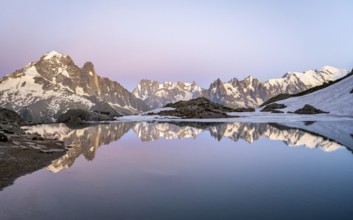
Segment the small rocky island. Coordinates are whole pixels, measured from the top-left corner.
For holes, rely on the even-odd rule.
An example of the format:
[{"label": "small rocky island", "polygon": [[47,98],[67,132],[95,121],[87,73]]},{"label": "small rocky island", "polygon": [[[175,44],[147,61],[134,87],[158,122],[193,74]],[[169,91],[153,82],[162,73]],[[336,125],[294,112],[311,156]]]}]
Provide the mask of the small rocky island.
[{"label": "small rocky island", "polygon": [[57,123],[84,123],[92,121],[111,121],[115,119],[115,117],[120,117],[121,115],[117,113],[113,114],[109,112],[90,112],[85,110],[79,109],[71,109],[59,116],[58,120],[57,118]]},{"label": "small rocky island", "polygon": [[229,118],[234,117],[227,114],[229,112],[234,112],[237,110],[232,108],[228,107],[215,103],[204,97],[199,98],[193,99],[186,101],[179,101],[175,103],[170,103],[164,106],[164,108],[170,108],[167,110],[162,110],[158,112],[150,112],[146,114],[149,115],[172,116],[189,119],[195,118],[199,119],[206,118]]},{"label": "small rocky island", "polygon": [[298,109],[295,111],[293,112],[296,114],[319,114],[326,113],[326,114],[330,112],[326,112],[316,108],[310,105],[306,104],[302,107],[303,108]]}]

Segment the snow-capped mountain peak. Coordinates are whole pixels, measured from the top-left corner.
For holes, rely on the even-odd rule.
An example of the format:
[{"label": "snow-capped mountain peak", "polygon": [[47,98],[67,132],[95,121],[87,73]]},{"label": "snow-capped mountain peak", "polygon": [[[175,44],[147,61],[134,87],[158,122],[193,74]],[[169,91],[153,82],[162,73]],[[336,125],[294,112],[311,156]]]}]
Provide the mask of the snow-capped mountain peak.
[{"label": "snow-capped mountain peak", "polygon": [[307,71],[301,72],[289,72],[285,74],[282,78],[283,79],[287,79],[292,80],[296,78],[300,79],[306,86],[311,86],[311,87],[323,84],[324,82],[337,80],[338,79],[344,76],[348,73],[348,71],[344,69],[339,69],[334,67],[328,66],[324,66],[318,69],[312,69]]},{"label": "snow-capped mountain peak", "polygon": [[288,72],[281,78],[269,80],[265,82],[262,82],[255,78],[249,76],[244,79],[239,81],[236,77],[230,81],[223,84],[219,79],[212,83],[208,91],[208,96],[211,100],[227,106],[235,108],[242,107],[256,107],[271,98],[279,94],[287,93],[290,94],[295,94],[316,86],[321,85],[326,82],[333,81],[346,75],[348,71],[344,69],[340,69],[328,66],[325,66],[316,70],[310,70],[303,72]]},{"label": "snow-capped mountain peak", "polygon": [[204,89],[198,86],[194,82],[191,87],[189,83],[178,82],[176,83],[168,82],[162,83],[155,81],[145,80],[141,80],[133,92],[135,96],[143,100],[152,108],[158,108],[164,106],[165,104],[181,100],[187,100],[203,96],[208,98],[214,102],[235,108],[242,107],[257,107],[272,97],[283,93],[294,94],[322,84],[329,81],[333,81],[346,75],[349,71],[329,66],[325,66],[321,68],[300,72],[287,72],[282,78],[274,79],[263,82],[251,76],[249,76],[242,80],[234,78],[227,82],[224,82],[218,78],[210,85],[208,89]]},{"label": "snow-capped mountain peak", "polygon": [[217,79],[206,89],[202,88],[194,82],[186,83],[181,81],[175,82],[161,82],[145,79],[140,81],[132,94],[118,83],[97,75],[93,63],[87,61],[81,68],[76,65],[69,55],[65,55],[55,51],[51,51],[42,56],[38,61],[29,63],[23,68],[0,79],[0,107],[10,108],[31,119],[38,122],[38,120],[53,121],[61,114],[71,108],[79,108],[87,110],[95,110],[104,108],[108,112],[116,111],[122,114],[135,113],[161,107],[169,103],[201,97],[205,97],[214,102],[235,108],[242,107],[257,107],[269,99],[282,93],[295,94],[327,82],[336,80],[346,75],[349,71],[329,66],[302,72],[289,72],[281,78],[273,79],[263,82],[250,76],[242,80],[235,78],[227,82]]},{"label": "snow-capped mountain peak", "polygon": [[44,54],[43,59],[50,60],[48,59],[56,58],[60,58],[64,56],[66,56],[56,51],[49,51],[51,52],[46,52],[48,53]]},{"label": "snow-capped mountain peak", "polygon": [[18,112],[25,118],[37,122],[53,122],[63,113],[69,109],[76,108],[93,111],[108,112],[115,114],[118,112],[122,114],[135,113],[148,110],[148,106],[141,100],[136,98],[128,91],[118,83],[97,75],[92,62],[86,62],[82,68],[78,67],[68,55],[63,55],[54,51],[46,54],[37,61],[29,64],[17,71],[0,79],[0,107],[4,107],[12,109]]}]

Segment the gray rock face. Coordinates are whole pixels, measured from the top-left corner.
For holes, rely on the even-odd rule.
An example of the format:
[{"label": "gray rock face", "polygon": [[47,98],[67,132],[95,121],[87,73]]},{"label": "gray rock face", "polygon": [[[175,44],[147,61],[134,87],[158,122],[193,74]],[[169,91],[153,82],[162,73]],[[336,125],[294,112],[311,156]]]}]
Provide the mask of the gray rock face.
[{"label": "gray rock face", "polygon": [[108,111],[112,114],[127,114],[138,113],[150,109],[144,102],[133,95],[117,82],[98,76],[92,63],[87,61],[82,68],[78,67],[69,56],[60,54],[56,52],[50,52],[43,56],[39,61],[28,64],[22,69],[18,70],[11,74],[0,79],[0,107],[4,107],[9,108],[18,112],[26,119],[36,122],[54,122],[62,114],[71,109],[82,109],[92,111],[104,112]]},{"label": "gray rock face", "polygon": [[294,72],[285,74],[282,78],[262,82],[255,78],[249,76],[243,80],[239,80],[235,78],[227,82],[223,82],[219,79],[215,80],[206,90],[193,83],[197,89],[191,89],[190,83],[160,83],[155,81],[143,80],[140,82],[133,92],[135,96],[142,99],[152,108],[156,108],[161,107],[168,103],[184,100],[184,101],[200,97],[205,97],[216,103],[235,108],[254,108],[259,106],[267,100],[280,94],[295,94],[301,92],[329,81],[333,81],[346,75],[348,71],[327,66],[317,70],[311,70],[301,73]]}]

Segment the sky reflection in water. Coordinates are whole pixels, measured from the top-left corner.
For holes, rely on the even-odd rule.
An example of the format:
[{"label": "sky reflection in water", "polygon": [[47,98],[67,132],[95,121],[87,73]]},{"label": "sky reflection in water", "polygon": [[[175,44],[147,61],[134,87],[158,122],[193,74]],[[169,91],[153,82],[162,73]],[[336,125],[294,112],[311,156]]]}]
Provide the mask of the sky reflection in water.
[{"label": "sky reflection in water", "polygon": [[353,159],[351,151],[326,138],[296,129],[281,129],[269,124],[234,123],[224,124],[195,124],[115,123],[73,129],[61,124],[33,128],[34,131],[47,135],[54,135],[72,147],[65,156],[53,162],[49,169],[44,169],[16,180],[15,184],[4,189],[0,194],[0,219],[167,219],[334,219],[350,219],[352,212],[350,206],[353,201],[352,176]]}]

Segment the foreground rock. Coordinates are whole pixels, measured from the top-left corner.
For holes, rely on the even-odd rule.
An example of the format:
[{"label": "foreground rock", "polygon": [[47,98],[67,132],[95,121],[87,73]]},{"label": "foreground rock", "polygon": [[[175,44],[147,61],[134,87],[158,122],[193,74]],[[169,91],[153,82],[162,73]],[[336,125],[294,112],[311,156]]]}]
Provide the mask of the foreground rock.
[{"label": "foreground rock", "polygon": [[212,102],[206,98],[201,97],[201,98],[194,99],[187,101],[181,101],[174,103],[168,104],[164,107],[174,108],[174,110],[167,110],[156,113],[154,112],[148,114],[153,115],[172,116],[184,118],[228,118],[233,117],[226,114],[229,112],[233,112],[234,109],[217,104]]},{"label": "foreground rock", "polygon": [[20,125],[24,125],[27,124],[22,118],[22,117],[15,112],[11,110],[3,108],[0,108],[0,122],[5,123],[15,123]]},{"label": "foreground rock", "polygon": [[0,142],[8,142],[9,140],[9,139],[5,134],[1,133],[0,134]]},{"label": "foreground rock", "polygon": [[261,111],[262,112],[267,112],[278,113],[282,113],[284,112],[277,110],[279,109],[283,109],[287,107],[286,105],[282,104],[273,103],[271,104],[270,104],[264,107]]},{"label": "foreground rock", "polygon": [[328,113],[330,112],[326,112],[316,108],[310,105],[306,104],[303,108],[299,109],[294,112],[296,114],[315,114]]},{"label": "foreground rock", "polygon": [[25,130],[19,126],[27,123],[14,111],[7,109],[1,109],[0,112],[0,183],[0,190],[7,186],[12,184],[16,178],[26,174],[48,166],[51,162],[51,161],[60,157],[65,154],[66,148],[63,142],[53,139],[45,139],[38,134],[27,134]]},{"label": "foreground rock", "polygon": [[69,110],[60,116],[59,117],[57,121],[59,123],[82,123],[90,121],[109,121],[114,120],[114,117],[116,116],[109,114],[107,111],[106,115],[104,112],[97,113],[99,112],[90,112],[80,109],[73,109]]}]

